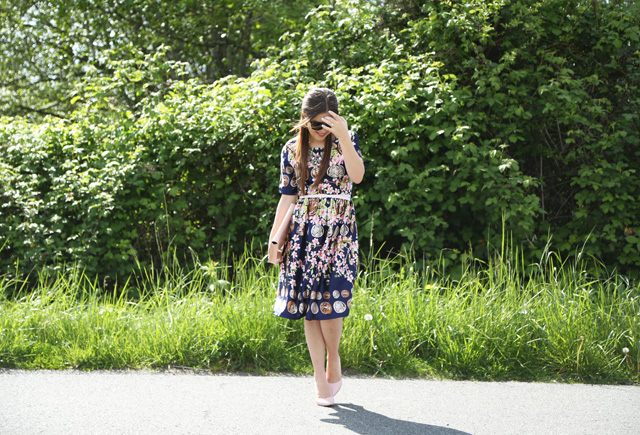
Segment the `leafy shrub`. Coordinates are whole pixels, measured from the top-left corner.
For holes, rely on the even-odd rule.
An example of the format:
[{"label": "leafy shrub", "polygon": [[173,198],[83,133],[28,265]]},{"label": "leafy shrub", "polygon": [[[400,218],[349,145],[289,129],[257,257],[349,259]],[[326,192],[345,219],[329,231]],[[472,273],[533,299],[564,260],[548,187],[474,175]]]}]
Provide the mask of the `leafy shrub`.
[{"label": "leafy shrub", "polygon": [[34,267],[78,261],[90,271],[116,278],[132,272],[135,261],[160,264],[171,249],[183,257],[191,254],[218,256],[221,248],[241,252],[245,241],[254,237],[263,240],[271,225],[277,197],[278,155],[299,110],[301,98],[312,85],[335,88],[343,113],[362,141],[367,173],[355,196],[362,245],[386,243],[388,249],[410,246],[433,257],[445,249],[445,261],[458,261],[460,252],[470,247],[480,256],[492,231],[507,230],[530,258],[541,255],[551,233],[558,248],[566,254],[588,238],[584,251],[629,274],[640,260],[638,229],[638,121],[640,48],[637,6],[599,5],[571,0],[467,2],[440,1],[417,6],[415,2],[393,2],[383,11],[362,0],[357,9],[320,7],[310,16],[304,34],[284,34],[281,46],[256,63],[250,78],[228,77],[206,86],[188,79],[188,67],[165,59],[162,53],[147,57],[132,51],[131,61],[108,61],[112,76],[91,73],[77,93],[83,107],[67,121],[48,120],[38,126],[5,117],[0,129],[2,139],[0,233],[6,240],[0,265],[7,272],[19,261]]},{"label": "leafy shrub", "polygon": [[0,135],[4,144],[0,172],[3,189],[0,193],[1,208],[0,231],[3,241],[1,266],[9,271],[19,266],[27,269],[48,265],[59,269],[66,262],[78,260],[90,271],[122,271],[131,254],[130,234],[132,230],[127,223],[122,223],[123,206],[118,199],[135,168],[131,156],[111,148],[99,130],[100,126],[51,120],[37,127],[15,119],[11,123],[3,123]]}]

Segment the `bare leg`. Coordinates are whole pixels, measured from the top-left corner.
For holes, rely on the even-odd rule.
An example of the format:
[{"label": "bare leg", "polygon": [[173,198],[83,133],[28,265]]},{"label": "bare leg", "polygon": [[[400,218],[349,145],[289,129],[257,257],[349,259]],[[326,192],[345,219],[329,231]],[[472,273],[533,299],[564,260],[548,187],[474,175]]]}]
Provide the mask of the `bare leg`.
[{"label": "bare leg", "polygon": [[326,346],[321,327],[321,321],[309,321],[305,319],[304,323],[305,327],[305,335],[314,371],[314,377],[318,393],[318,397],[323,398],[331,397],[331,395],[327,381],[324,363],[325,363],[325,354]]},{"label": "bare leg", "polygon": [[339,348],[343,325],[343,318],[335,318],[337,319],[324,320],[320,321],[322,333],[327,351],[327,367],[326,371],[327,377],[327,381],[333,383],[338,382],[341,378],[341,370],[339,352]]}]

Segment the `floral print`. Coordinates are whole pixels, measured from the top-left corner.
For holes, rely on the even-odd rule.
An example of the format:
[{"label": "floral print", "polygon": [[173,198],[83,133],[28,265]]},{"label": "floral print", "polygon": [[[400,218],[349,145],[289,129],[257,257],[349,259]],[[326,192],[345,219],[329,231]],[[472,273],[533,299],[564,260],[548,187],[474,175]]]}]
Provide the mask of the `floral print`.
[{"label": "floral print", "polygon": [[[299,198],[295,206],[288,239],[285,245],[281,264],[277,295],[273,314],[292,319],[323,320],[348,316],[352,301],[352,291],[357,272],[358,260],[358,241],[354,207],[351,200],[335,198]],[[352,195],[353,184],[347,173],[341,148],[336,138],[332,147],[329,169],[316,189],[312,188],[323,155],[324,149],[309,148],[308,177],[305,181],[305,194]],[[293,148],[297,140],[293,139],[282,148],[279,193],[287,195],[299,194],[297,175],[298,163],[294,158]],[[362,156],[357,135],[350,131],[351,138],[358,155]]]}]

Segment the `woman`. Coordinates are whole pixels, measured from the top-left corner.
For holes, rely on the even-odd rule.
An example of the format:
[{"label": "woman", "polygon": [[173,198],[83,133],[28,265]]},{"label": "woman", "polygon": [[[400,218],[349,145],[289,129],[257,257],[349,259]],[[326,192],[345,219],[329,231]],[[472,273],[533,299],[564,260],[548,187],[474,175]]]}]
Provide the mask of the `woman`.
[{"label": "woman", "polygon": [[358,246],[355,212],[351,197],[353,183],[361,183],[365,170],[357,135],[349,130],[347,121],[339,115],[337,98],[330,89],[321,88],[309,91],[303,100],[301,120],[292,130],[299,134],[284,145],[281,155],[280,199],[270,237],[272,241],[291,204],[295,205],[288,238],[283,247],[270,243],[270,255],[277,255],[280,263],[280,274],[274,314],[289,319],[304,318],[305,336],[313,366],[316,386],[316,403],[321,406],[331,406],[342,383],[339,349],[343,320],[349,314],[354,281],[357,274]]}]

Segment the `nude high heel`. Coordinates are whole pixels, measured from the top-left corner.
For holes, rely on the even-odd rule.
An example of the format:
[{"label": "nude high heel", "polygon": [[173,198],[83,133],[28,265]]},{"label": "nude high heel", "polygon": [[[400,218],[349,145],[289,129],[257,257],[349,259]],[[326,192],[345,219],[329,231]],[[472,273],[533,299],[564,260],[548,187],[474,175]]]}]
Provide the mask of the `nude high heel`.
[{"label": "nude high heel", "polygon": [[[318,393],[319,395],[317,384],[316,385],[316,401],[317,405],[326,407],[328,406],[332,406],[336,403],[334,399],[333,394],[329,397],[323,398],[318,397]],[[332,392],[330,385],[329,388],[330,393]]]},{"label": "nude high heel", "polygon": [[316,401],[317,405],[326,407],[333,406],[335,403],[334,397],[332,396],[331,396],[327,398],[316,398]]},{"label": "nude high heel", "polygon": [[332,383],[328,383],[330,391],[332,395],[332,396],[336,396],[339,391],[340,391],[342,384],[342,380],[341,378],[338,382]]},{"label": "nude high heel", "polygon": [[[341,378],[338,382],[330,383],[328,382],[330,392],[335,397],[340,390],[342,385],[342,375]],[[341,361],[339,357],[339,362],[341,368]]]}]

